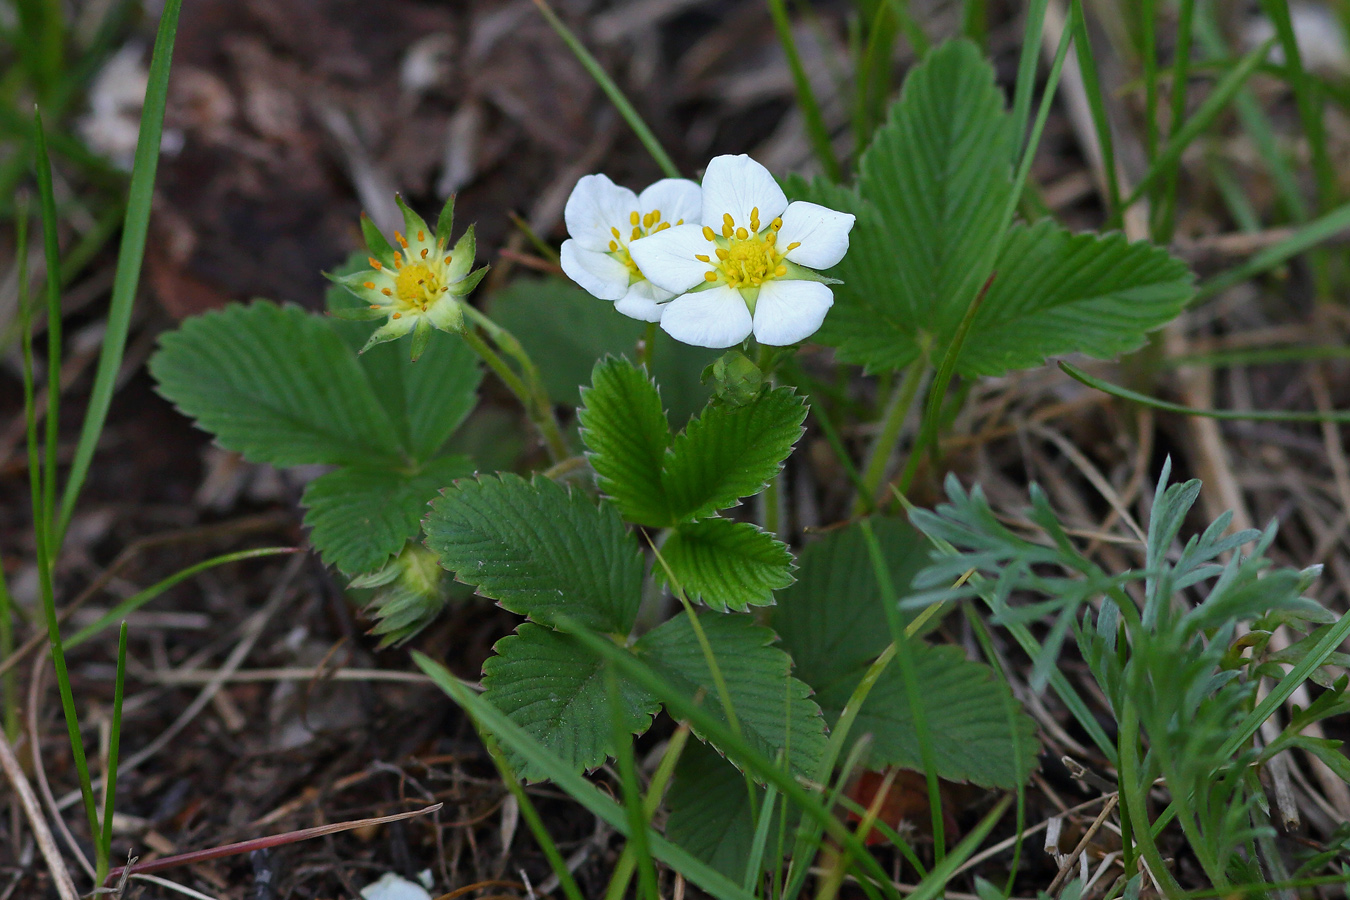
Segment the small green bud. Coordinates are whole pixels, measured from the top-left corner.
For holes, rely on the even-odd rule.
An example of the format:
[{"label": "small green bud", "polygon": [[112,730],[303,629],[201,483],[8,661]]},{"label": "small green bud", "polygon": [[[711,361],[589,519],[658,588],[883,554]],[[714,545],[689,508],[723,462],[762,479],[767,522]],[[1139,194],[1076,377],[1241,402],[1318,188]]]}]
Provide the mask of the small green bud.
[{"label": "small green bud", "polygon": [[754,401],[766,384],[765,376],[758,366],[743,353],[738,350],[731,350],[713,362],[704,372],[703,380],[706,384],[710,377],[714,384],[714,397],[733,406],[744,406]]},{"label": "small green bud", "polygon": [[435,554],[415,542],[409,542],[401,552],[383,568],[352,580],[349,586],[354,589],[376,588],[376,594],[366,603],[366,611],[378,620],[369,633],[380,636],[380,649],[405,643],[434,621],[451,599],[452,578],[438,563]]}]

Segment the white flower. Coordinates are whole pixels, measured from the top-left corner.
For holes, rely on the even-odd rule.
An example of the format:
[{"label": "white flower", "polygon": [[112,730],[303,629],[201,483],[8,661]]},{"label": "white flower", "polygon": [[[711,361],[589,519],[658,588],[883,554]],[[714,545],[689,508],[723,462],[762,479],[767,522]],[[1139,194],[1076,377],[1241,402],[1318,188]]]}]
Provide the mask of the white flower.
[{"label": "white flower", "polygon": [[854,216],[801,200],[791,203],[765,167],[746,156],[722,155],[709,162],[702,184],[701,225],[677,225],[634,244],[630,250],[636,263],[655,286],[678,295],[665,306],[660,326],[677,340],[699,346],[722,349],[739,343],[753,333],[759,343],[782,347],[805,339],[819,328],[834,300],[826,279],[810,270],[828,268],[838,263],[846,253]]},{"label": "white flower", "polygon": [[606,175],[600,174],[581,177],[566,203],[564,216],[570,237],[561,247],[561,264],[566,275],[597,298],[616,301],[616,309],[625,315],[648,322],[661,321],[663,304],[675,295],[651,283],[630,256],[629,248],[654,233],[697,220],[701,209],[701,191],[697,183],[684,179],[667,178],[656,182],[639,194],[613,183]]}]

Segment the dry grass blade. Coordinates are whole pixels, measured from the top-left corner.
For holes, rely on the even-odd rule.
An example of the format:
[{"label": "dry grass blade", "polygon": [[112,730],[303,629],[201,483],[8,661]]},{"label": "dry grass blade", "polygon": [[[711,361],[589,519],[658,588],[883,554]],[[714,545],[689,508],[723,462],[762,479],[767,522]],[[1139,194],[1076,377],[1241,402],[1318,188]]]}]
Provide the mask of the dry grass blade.
[{"label": "dry grass blade", "polygon": [[115,881],[125,873],[133,877],[205,861],[237,855],[357,829],[366,828],[419,817],[439,811],[444,804],[438,803],[421,809],[385,816],[368,818],[298,830],[175,855],[155,860],[112,869],[108,877],[108,881]]},{"label": "dry grass blade", "polygon": [[80,900],[77,891],[44,818],[36,796],[27,780],[10,744],[0,731],[0,764],[11,783],[29,822],[40,851],[47,865],[61,900]]}]

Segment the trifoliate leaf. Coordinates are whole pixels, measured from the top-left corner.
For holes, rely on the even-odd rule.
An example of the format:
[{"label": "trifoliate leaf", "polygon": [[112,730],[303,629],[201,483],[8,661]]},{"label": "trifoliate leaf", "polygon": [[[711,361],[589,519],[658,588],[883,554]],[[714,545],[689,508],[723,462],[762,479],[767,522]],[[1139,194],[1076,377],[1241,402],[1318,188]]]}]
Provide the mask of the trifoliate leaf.
[{"label": "trifoliate leaf", "polygon": [[662,481],[662,471],[671,437],[658,389],[643,369],[635,367],[625,359],[608,357],[595,364],[590,386],[582,391],[583,407],[578,410],[581,437],[590,452],[589,457],[601,490],[613,499],[627,521],[655,527],[673,524]]},{"label": "trifoliate leaf", "polygon": [[[987,665],[967,660],[959,648],[948,645],[935,646],[913,638],[898,652],[910,654],[938,777],[953,781],[967,781],[984,786],[1013,789],[1025,781],[1037,763],[1036,725],[1013,698],[1007,686]],[[922,770],[923,760],[918,733],[898,660],[892,661],[871,690],[848,736],[851,743],[866,734],[872,737],[867,763],[874,768],[895,765]],[[867,667],[862,665],[852,673],[818,689],[818,699],[829,721],[836,721]]]},{"label": "trifoliate leaf", "polygon": [[788,193],[857,215],[846,258],[828,273],[844,281],[834,289],[835,303],[816,339],[836,347],[840,358],[874,370],[903,367],[926,352],[931,361],[944,357],[992,259],[992,280],[965,341],[955,370],[962,376],[990,375],[1039,364],[1047,355],[1075,352],[1104,357],[1140,346],[1146,333],[1173,318],[1192,294],[1192,277],[1184,265],[1157,247],[1128,243],[1120,236],[1073,235],[1050,222],[1012,228],[998,247],[999,230],[1012,188],[1012,125],[991,67],[972,43],[957,40],[934,50],[912,70],[888,118],[861,159],[855,188],[790,178]]},{"label": "trifoliate leaf", "polygon": [[[665,803],[668,813],[665,834],[667,838],[736,882],[742,882],[754,840],[755,820],[762,808],[765,790],[756,785],[753,792],[755,807],[751,809],[751,793],[741,772],[713,749],[699,742],[691,741],[681,754]],[[771,866],[775,856],[784,803],[780,799],[775,805],[764,861]]]},{"label": "trifoliate leaf", "polygon": [[[576,771],[593,768],[615,753],[613,713],[609,698],[610,682],[605,670],[607,664],[574,638],[535,624],[523,623],[515,635],[504,638],[495,645],[496,655],[484,662],[484,697]],[[637,735],[645,731],[661,705],[655,698],[617,672],[613,675],[620,694],[623,732]],[[528,778],[536,780],[548,777],[508,751],[514,765]]]},{"label": "trifoliate leaf", "polygon": [[427,546],[439,555],[441,564],[483,595],[499,601],[508,610],[546,622],[560,612],[588,629],[625,636],[633,626],[641,596],[644,563],[635,538],[627,532],[616,510],[608,505],[596,506],[588,497],[540,476],[529,482],[516,475],[460,480],[435,501],[424,525]]},{"label": "trifoliate leaf", "polygon": [[[774,632],[755,624],[750,616],[739,614],[703,613],[698,619],[726,688],[743,739],[772,764],[783,753],[792,773],[814,777],[827,743],[823,719],[807,685],[790,675],[791,662],[787,654],[773,645]],[[634,650],[674,688],[691,697],[701,695],[707,712],[727,722],[722,697],[697,635],[687,615],[679,615],[640,638]]]},{"label": "trifoliate leaf", "polygon": [[247,306],[235,305],[186,320],[180,328],[161,337],[160,348],[149,363],[160,392],[226,448],[243,453],[250,461],[277,464],[400,465],[406,456],[396,428],[353,355],[333,329],[333,323],[296,307],[259,301]]},{"label": "trifoliate leaf", "polygon": [[[549,396],[558,404],[576,406],[579,402],[578,389],[589,381],[594,364],[606,355],[631,355],[645,331],[645,324],[615,312],[612,303],[598,299],[561,278],[521,278],[492,296],[491,315],[496,322],[513,332],[538,367]],[[717,352],[678,343],[658,330],[650,370],[662,388],[662,398],[677,429],[706,402],[710,389],[701,383],[698,375],[717,356]]]},{"label": "trifoliate leaf", "polygon": [[[799,557],[796,583],[779,593],[769,621],[793,659],[796,675],[818,690],[870,663],[892,642],[881,590],[862,531],[856,524],[833,532],[803,548]],[[875,517],[870,521],[898,597],[904,597],[915,574],[929,562],[929,543],[901,518]],[[915,612],[905,610],[901,616],[907,622]]]},{"label": "trifoliate leaf", "polygon": [[430,502],[455,480],[473,474],[473,462],[462,455],[438,458],[416,472],[362,466],[344,467],[321,476],[308,484],[301,501],[307,509],[305,523],[311,530],[310,540],[326,562],[349,576],[369,572],[381,566],[418,534],[421,519],[428,511]]},{"label": "trifoliate leaf", "polygon": [[660,551],[665,567],[658,563],[653,569],[664,583],[676,582],[691,601],[703,603],[715,610],[743,610],[752,605],[762,606],[774,603],[774,592],[792,584],[792,556],[785,545],[753,524],[720,518],[709,518],[692,523],[683,523],[674,529]]},{"label": "trifoliate leaf", "polygon": [[691,521],[737,504],[741,498],[759,493],[777,473],[803,431],[802,425],[807,409],[801,397],[788,387],[766,392],[747,405],[711,404],[672,442],[663,480],[675,521]]}]

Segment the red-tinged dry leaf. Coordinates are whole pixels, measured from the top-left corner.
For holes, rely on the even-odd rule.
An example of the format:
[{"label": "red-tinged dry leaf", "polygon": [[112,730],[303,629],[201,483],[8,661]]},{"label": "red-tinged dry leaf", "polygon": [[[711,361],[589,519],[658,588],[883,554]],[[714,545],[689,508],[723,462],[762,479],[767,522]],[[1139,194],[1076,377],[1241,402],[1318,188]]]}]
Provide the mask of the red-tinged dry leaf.
[{"label": "red-tinged dry leaf", "polygon": [[[923,773],[899,768],[885,788],[889,771],[864,771],[848,788],[847,795],[851,801],[864,809],[870,809],[882,789],[887,789],[876,816],[879,821],[898,831],[903,823],[919,833],[931,832],[931,817],[926,780]],[[946,841],[950,844],[958,832],[953,812],[954,803],[952,784],[944,781],[940,785]],[[889,840],[874,828],[864,837],[867,845],[886,844]],[[854,825],[861,821],[861,815],[849,809],[846,814],[846,821]]]}]

